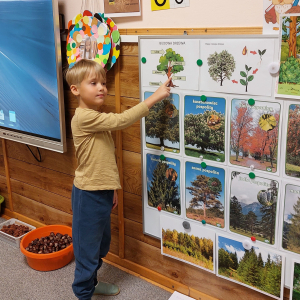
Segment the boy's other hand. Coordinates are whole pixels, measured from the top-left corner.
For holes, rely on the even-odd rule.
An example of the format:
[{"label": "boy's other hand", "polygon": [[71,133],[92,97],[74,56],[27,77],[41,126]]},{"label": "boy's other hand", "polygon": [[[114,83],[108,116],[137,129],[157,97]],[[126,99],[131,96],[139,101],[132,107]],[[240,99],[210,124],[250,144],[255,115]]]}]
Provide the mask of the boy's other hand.
[{"label": "boy's other hand", "polygon": [[113,203],[112,209],[115,209],[113,208],[117,207],[118,203],[118,197],[117,190],[114,190]]}]

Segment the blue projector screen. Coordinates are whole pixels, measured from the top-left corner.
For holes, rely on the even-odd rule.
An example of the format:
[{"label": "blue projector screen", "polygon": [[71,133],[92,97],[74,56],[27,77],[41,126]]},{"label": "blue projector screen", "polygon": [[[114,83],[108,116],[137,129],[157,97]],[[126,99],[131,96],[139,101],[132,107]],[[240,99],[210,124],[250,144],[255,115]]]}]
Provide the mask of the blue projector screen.
[{"label": "blue projector screen", "polygon": [[0,127],[14,131],[48,139],[55,141],[62,141],[60,126],[57,72],[53,16],[52,0],[32,0],[28,1],[0,0],[0,7],[0,123]]}]

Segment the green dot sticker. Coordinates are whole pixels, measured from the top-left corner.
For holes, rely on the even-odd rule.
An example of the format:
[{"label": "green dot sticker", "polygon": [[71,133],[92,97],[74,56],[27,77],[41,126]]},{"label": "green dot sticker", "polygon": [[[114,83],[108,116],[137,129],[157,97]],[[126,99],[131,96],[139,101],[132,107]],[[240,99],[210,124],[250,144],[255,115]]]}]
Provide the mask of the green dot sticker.
[{"label": "green dot sticker", "polygon": [[198,59],[197,61],[197,65],[200,66],[202,66],[203,62],[201,59]]},{"label": "green dot sticker", "polygon": [[200,100],[201,98],[201,101],[205,102],[207,98],[205,95],[201,95]]},{"label": "green dot sticker", "polygon": [[165,160],[165,156],[164,155],[160,155],[160,159],[163,160]]},{"label": "green dot sticker", "polygon": [[252,172],[250,172],[249,175],[250,179],[254,179],[256,177],[254,173]]},{"label": "green dot sticker", "polygon": [[201,167],[205,169],[207,166],[205,162],[202,162],[201,165]]},{"label": "green dot sticker", "polygon": [[142,63],[146,63],[146,58],[144,57],[141,59]]},{"label": "green dot sticker", "polygon": [[206,221],[204,220],[200,221],[203,223],[201,224],[206,224]]},{"label": "green dot sticker", "polygon": [[251,106],[254,106],[255,104],[255,100],[251,98],[248,100],[248,104]]}]

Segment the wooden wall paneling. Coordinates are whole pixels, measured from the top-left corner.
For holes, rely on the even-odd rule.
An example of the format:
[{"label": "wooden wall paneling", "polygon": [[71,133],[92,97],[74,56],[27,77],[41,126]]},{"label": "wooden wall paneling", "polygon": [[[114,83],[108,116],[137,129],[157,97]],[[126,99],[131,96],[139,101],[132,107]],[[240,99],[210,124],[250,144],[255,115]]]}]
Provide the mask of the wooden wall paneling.
[{"label": "wooden wall paneling", "polygon": [[13,193],[30,199],[40,203],[51,207],[66,213],[72,214],[71,197],[65,197],[55,193],[49,191],[17,180],[11,179],[11,184]]},{"label": "wooden wall paneling", "polygon": [[137,195],[124,191],[124,213],[125,219],[126,219],[141,223],[143,222],[142,211],[142,199],[141,195]]},{"label": "wooden wall paneling", "polygon": [[63,225],[72,226],[72,215],[61,211],[52,207],[45,205],[15,193],[13,193],[14,205],[15,212],[19,213],[27,217],[47,225],[61,224]]},{"label": "wooden wall paneling", "polygon": [[8,159],[7,151],[6,140],[4,139],[2,139],[2,144],[3,158],[5,170],[6,182],[7,189],[8,195],[8,200],[9,206],[11,211],[14,211],[14,207],[13,204],[11,187],[10,178],[10,173]]},{"label": "wooden wall paneling", "polygon": [[125,29],[119,29],[121,35],[182,35],[186,34],[191,35],[228,35],[233,34],[231,35],[246,34],[262,34],[262,27],[219,27],[215,28],[157,28]]},{"label": "wooden wall paneling", "polygon": [[138,56],[138,44],[136,43],[121,43],[121,48],[120,52],[122,56]]},{"label": "wooden wall paneling", "polygon": [[[3,213],[4,209],[5,208],[11,209],[10,206],[10,204],[8,200],[9,199],[7,187],[7,183],[6,176],[1,176],[0,174],[0,196],[1,194],[4,198],[4,202],[1,205],[1,209]],[[1,211],[0,213],[1,215]]]},{"label": "wooden wall paneling", "polygon": [[36,187],[69,198],[71,197],[71,193],[74,177],[70,175],[52,170],[14,159],[10,158],[8,159],[9,163],[10,173],[11,178]]},{"label": "wooden wall paneling", "polygon": [[[117,191],[118,197],[118,213],[119,235],[119,257],[124,259],[124,243],[125,245],[124,238],[125,232],[124,225],[124,209],[123,186],[123,169],[122,136],[122,130],[116,130],[116,156],[118,171],[119,171],[120,183],[122,188]],[[117,61],[114,67],[115,81],[115,109],[116,113],[121,113],[121,105],[120,82],[120,60]]]},{"label": "wooden wall paneling", "polygon": [[124,187],[124,192],[127,192],[138,195],[142,195],[142,191],[141,160],[141,155],[138,153],[131,152],[123,150],[123,165]]},{"label": "wooden wall paneling", "polygon": [[[52,151],[45,149],[39,148],[41,154],[42,162],[38,162],[33,156],[25,144],[20,143],[11,141],[7,141],[7,149],[8,157],[42,167],[53,170],[70,175],[74,175],[75,170],[77,166],[77,162],[75,156],[75,150],[72,139],[67,138],[67,152],[63,153]],[[35,147],[30,146],[30,147],[34,154],[38,157],[38,153]]]}]

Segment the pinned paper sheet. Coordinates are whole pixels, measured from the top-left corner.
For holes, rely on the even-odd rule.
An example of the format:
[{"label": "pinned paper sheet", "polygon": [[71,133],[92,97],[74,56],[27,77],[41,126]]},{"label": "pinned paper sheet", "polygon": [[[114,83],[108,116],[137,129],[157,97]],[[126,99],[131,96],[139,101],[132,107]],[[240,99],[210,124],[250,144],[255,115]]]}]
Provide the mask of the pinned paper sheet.
[{"label": "pinned paper sheet", "polygon": [[176,291],[175,291],[169,299],[170,300],[194,300],[194,298],[189,297],[180,293]]},{"label": "pinned paper sheet", "polygon": [[170,0],[151,0],[151,9],[152,11],[161,10],[170,9]]}]

